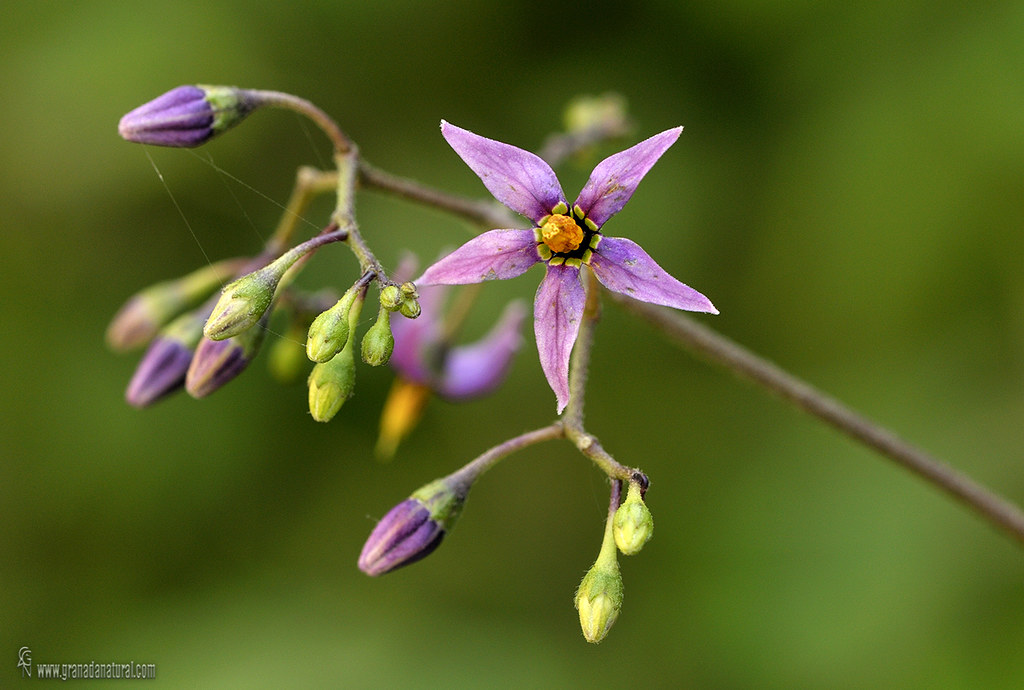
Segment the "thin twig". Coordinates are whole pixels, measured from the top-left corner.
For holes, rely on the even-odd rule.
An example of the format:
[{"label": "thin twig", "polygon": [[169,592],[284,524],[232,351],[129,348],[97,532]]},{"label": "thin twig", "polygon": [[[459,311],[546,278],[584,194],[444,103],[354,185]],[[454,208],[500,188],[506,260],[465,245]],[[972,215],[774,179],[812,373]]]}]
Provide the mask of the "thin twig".
[{"label": "thin twig", "polygon": [[430,187],[415,181],[385,172],[360,159],[359,164],[359,180],[366,187],[386,191],[400,197],[455,214],[478,225],[490,228],[517,228],[523,223],[505,208],[494,202],[471,200]]},{"label": "thin twig", "polygon": [[675,342],[730,370],[741,377],[767,388],[800,408],[888,458],[959,500],[1024,545],[1024,512],[1018,506],[922,450],[904,441],[891,432],[868,419],[807,383],[691,318],[678,312],[608,293],[612,299],[629,311],[653,323]]}]

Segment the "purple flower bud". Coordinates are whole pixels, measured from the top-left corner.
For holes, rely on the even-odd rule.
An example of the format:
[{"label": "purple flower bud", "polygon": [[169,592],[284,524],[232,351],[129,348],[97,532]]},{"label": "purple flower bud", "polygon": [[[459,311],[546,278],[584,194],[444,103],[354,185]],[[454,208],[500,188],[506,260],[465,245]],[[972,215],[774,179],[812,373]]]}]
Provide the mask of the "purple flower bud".
[{"label": "purple flower bud", "polygon": [[237,124],[261,104],[251,91],[230,87],[189,85],[178,87],[131,111],[120,120],[119,133],[126,140],[139,143],[171,147],[196,147],[205,143],[218,134]]},{"label": "purple flower bud", "polygon": [[148,406],[179,389],[184,383],[186,374],[193,356],[192,350],[176,338],[159,337],[153,341],[137,367],[125,394],[126,401],[133,406],[140,408]]},{"label": "purple flower bud", "polygon": [[427,507],[417,499],[408,498],[393,508],[376,526],[365,544],[358,561],[358,567],[368,575],[377,576],[424,558],[437,548],[445,535],[444,527],[432,518]]},{"label": "purple flower bud", "polygon": [[269,310],[256,326],[236,336],[222,340],[215,341],[204,337],[200,340],[185,379],[185,387],[189,394],[197,398],[205,397],[229,382],[244,370],[257,353],[265,335],[265,327],[269,317]]},{"label": "purple flower bud", "polygon": [[374,577],[424,558],[436,549],[445,535],[453,526],[461,511],[473,480],[479,474],[479,470],[467,472],[464,468],[450,476],[435,480],[417,490],[413,495],[393,508],[376,526],[365,544],[358,561],[359,569]]}]

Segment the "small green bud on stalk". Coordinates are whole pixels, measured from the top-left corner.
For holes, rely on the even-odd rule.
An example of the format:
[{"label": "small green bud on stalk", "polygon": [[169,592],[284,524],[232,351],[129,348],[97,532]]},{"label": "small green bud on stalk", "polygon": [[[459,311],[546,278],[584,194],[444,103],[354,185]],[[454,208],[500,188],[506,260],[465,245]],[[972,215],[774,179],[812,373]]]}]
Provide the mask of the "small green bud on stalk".
[{"label": "small green bud on stalk", "polygon": [[223,340],[240,334],[255,325],[271,305],[280,275],[275,275],[271,265],[242,277],[227,285],[224,289],[221,296],[203,330],[205,336],[212,340]]},{"label": "small green bud on stalk", "polygon": [[402,297],[402,301],[398,309],[403,316],[407,318],[414,319],[418,318],[421,312],[421,308],[418,300],[419,296],[418,291],[414,283],[407,281],[400,286],[400,290]]},{"label": "small green bud on stalk", "polygon": [[616,544],[620,551],[626,555],[633,555],[639,552],[651,537],[653,533],[653,516],[643,500],[640,484],[630,481],[626,499],[616,511],[613,520],[613,532]]},{"label": "small green bud on stalk", "polygon": [[598,643],[603,640],[619,615],[623,597],[623,586],[617,563],[611,568],[602,568],[599,564],[595,564],[582,580],[576,595],[576,604],[584,637],[589,643]]},{"label": "small green bud on stalk", "polygon": [[[355,380],[354,340],[348,337],[346,342],[339,352],[328,360],[315,365],[308,379],[309,395],[309,408],[314,421],[327,422],[335,416],[344,404],[354,394]],[[346,314],[348,332],[354,329],[358,321],[365,293],[365,286],[355,286],[339,302],[343,302],[351,292],[352,297]]]},{"label": "small green bud on stalk", "polygon": [[204,329],[204,335],[211,340],[223,340],[237,335],[251,328],[263,317],[273,302],[274,296],[286,273],[302,258],[322,245],[342,239],[346,236],[343,231],[336,230],[319,235],[294,247],[267,265],[234,281],[225,288]]},{"label": "small green bud on stalk", "polygon": [[623,585],[617,561],[617,549],[613,532],[615,510],[618,506],[621,493],[621,482],[613,481],[609,511],[606,521],[602,545],[597,560],[584,577],[576,593],[575,604],[578,611],[582,631],[587,642],[596,643],[602,641],[619,615],[623,598]]},{"label": "small green bud on stalk", "polygon": [[338,413],[343,405],[354,394],[355,380],[355,364],[352,346],[348,345],[328,361],[315,365],[308,379],[310,412],[314,420],[320,422],[328,422]]},{"label": "small green bud on stalk", "polygon": [[381,289],[380,296],[380,305],[389,311],[397,311],[403,302],[404,298],[398,285],[388,285]]},{"label": "small green bud on stalk", "polygon": [[363,361],[372,366],[379,366],[388,363],[394,348],[394,340],[390,325],[390,311],[382,306],[379,311],[377,320],[365,334],[362,341],[361,352]]},{"label": "small green bud on stalk", "polygon": [[[343,349],[349,341],[351,331],[350,318],[357,295],[361,292],[360,288],[353,287],[332,307],[318,315],[309,328],[306,341],[306,354],[309,360],[320,363],[328,361]],[[361,298],[355,310],[355,321],[357,321],[362,305]]]},{"label": "small green bud on stalk", "polygon": [[124,304],[112,321],[106,333],[108,345],[116,351],[127,351],[143,346],[152,340],[162,328],[179,315],[194,307],[213,293],[216,288],[242,268],[246,259],[230,259],[207,265],[183,277],[154,284],[134,295]]},{"label": "small green bud on stalk", "polygon": [[399,308],[399,313],[403,316],[410,319],[415,319],[419,317],[421,313],[421,307],[419,303],[416,299],[408,299],[403,302]]}]

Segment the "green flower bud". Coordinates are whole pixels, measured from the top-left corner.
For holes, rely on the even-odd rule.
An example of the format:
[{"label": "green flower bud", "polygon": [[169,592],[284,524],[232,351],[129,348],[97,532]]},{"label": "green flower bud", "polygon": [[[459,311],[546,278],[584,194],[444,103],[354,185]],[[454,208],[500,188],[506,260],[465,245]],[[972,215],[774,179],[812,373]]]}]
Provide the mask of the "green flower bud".
[{"label": "green flower bud", "polygon": [[630,482],[626,499],[615,512],[613,520],[613,532],[615,541],[618,548],[623,554],[633,555],[639,552],[653,534],[653,516],[642,499],[640,485],[634,482]]},{"label": "green flower bud", "polygon": [[402,304],[399,310],[400,314],[406,318],[415,319],[419,317],[421,313],[421,308],[418,301],[410,300],[402,303]]},{"label": "green flower bud", "polygon": [[338,413],[345,401],[353,395],[355,383],[355,365],[352,347],[347,345],[342,351],[326,362],[316,364],[308,378],[309,392],[309,409],[314,420],[320,422],[328,422]]},{"label": "green flower bud", "polygon": [[342,240],[347,234],[337,229],[333,231],[326,231],[292,248],[264,267],[238,279],[226,287],[203,331],[210,340],[223,340],[246,331],[262,318],[272,304],[276,292],[286,275],[299,261],[325,244]]},{"label": "green flower bud", "polygon": [[576,593],[575,603],[578,610],[582,631],[586,640],[592,643],[598,643],[602,641],[619,615],[623,598],[623,584],[617,563],[613,560],[610,566],[602,564],[600,559],[585,575]]},{"label": "green flower bud", "polygon": [[380,305],[389,311],[394,311],[398,310],[404,300],[401,290],[397,285],[387,285],[380,291]]},{"label": "green flower bud", "polygon": [[352,309],[360,290],[353,287],[331,308],[317,316],[309,328],[306,344],[306,354],[311,361],[322,363],[328,361],[344,348],[349,341],[353,311],[356,321],[362,306],[361,298],[356,308]]},{"label": "green flower bud", "polygon": [[378,366],[388,363],[394,347],[394,340],[390,325],[390,311],[382,306],[379,311],[377,320],[366,333],[363,337],[361,351],[363,361],[372,366]]},{"label": "green flower bud", "polygon": [[223,340],[239,334],[249,329],[259,321],[272,303],[280,275],[274,268],[274,263],[270,265],[240,278],[225,287],[203,330],[205,336],[212,340]]},{"label": "green flower bud", "polygon": [[399,287],[402,295],[402,302],[399,308],[400,313],[407,318],[413,319],[418,318],[421,312],[421,308],[418,299],[419,295],[416,286],[411,282],[405,282]]}]

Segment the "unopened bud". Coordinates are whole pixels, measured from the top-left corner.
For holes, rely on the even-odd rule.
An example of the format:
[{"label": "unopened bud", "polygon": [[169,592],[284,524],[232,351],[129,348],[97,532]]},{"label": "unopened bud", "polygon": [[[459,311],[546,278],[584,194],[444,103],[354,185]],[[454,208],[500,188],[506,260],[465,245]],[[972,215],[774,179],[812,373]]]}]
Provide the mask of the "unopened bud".
[{"label": "unopened bud", "polygon": [[255,92],[233,87],[196,85],[178,87],[131,111],[122,118],[119,124],[119,133],[126,140],[139,143],[171,147],[197,147],[242,121],[247,115],[262,104],[260,99]]},{"label": "unopened bud", "polygon": [[565,123],[567,131],[575,133],[596,130],[606,132],[608,136],[623,134],[628,130],[627,105],[625,100],[621,95],[614,93],[607,93],[599,96],[581,96],[574,99],[567,108],[565,114]]},{"label": "unopened bud", "polygon": [[640,485],[634,482],[630,482],[626,499],[615,512],[613,520],[613,533],[617,547],[624,555],[633,555],[639,552],[651,537],[653,533],[653,516],[642,498]]},{"label": "unopened bud", "polygon": [[379,311],[378,317],[375,323],[368,329],[363,338],[361,348],[361,353],[363,361],[372,366],[379,366],[388,363],[394,348],[394,340],[390,325],[390,312],[382,306]]},{"label": "unopened bud", "polygon": [[306,355],[312,361],[320,363],[328,361],[343,349],[349,340],[353,321],[357,321],[362,305],[361,297],[353,310],[357,297],[361,294],[359,288],[352,288],[332,307],[318,315],[309,328],[306,343]]},{"label": "unopened bud", "polygon": [[237,335],[249,329],[257,323],[271,305],[280,276],[273,268],[271,265],[239,278],[225,287],[203,330],[205,336],[212,340],[223,340]]},{"label": "unopened bud", "polygon": [[125,394],[126,401],[132,406],[140,408],[148,406],[183,387],[196,345],[201,337],[202,324],[205,318],[205,309],[180,316],[165,328],[152,342],[136,368]]},{"label": "unopened bud", "polygon": [[400,442],[409,434],[419,421],[431,391],[426,385],[406,380],[400,376],[395,379],[382,411],[379,435],[375,450],[377,457],[382,460],[388,460],[393,457]]},{"label": "unopened bud", "polygon": [[265,337],[268,314],[265,314],[257,326],[249,329],[238,335],[222,340],[201,339],[198,345],[186,377],[185,386],[189,394],[197,398],[205,397],[221,387],[240,374],[256,355]]},{"label": "unopened bud", "polygon": [[408,299],[403,301],[399,309],[400,314],[405,317],[411,319],[415,319],[419,317],[421,313],[421,307],[419,303],[416,299]]},{"label": "unopened bud", "polygon": [[451,530],[460,513],[470,486],[460,480],[457,474],[433,481],[413,493],[411,497],[394,507],[376,526],[365,544],[358,561],[359,568],[368,575],[377,576],[422,559],[434,551],[440,544],[446,533]]},{"label": "unopened bud", "polygon": [[402,303],[404,298],[398,285],[388,285],[381,289],[380,296],[380,305],[389,311],[394,311],[398,310]]},{"label": "unopened bud", "polygon": [[315,364],[308,380],[309,392],[308,396],[310,413],[315,421],[328,422],[338,413],[343,405],[354,394],[355,380],[355,364],[352,346],[348,346],[326,362]]},{"label": "unopened bud", "polygon": [[106,333],[107,342],[112,349],[119,351],[131,350],[150,342],[162,328],[183,312],[197,305],[211,294],[215,289],[239,270],[242,260],[232,259],[207,265],[183,277],[154,284],[134,295],[124,304],[112,321]]},{"label": "unopened bud", "polygon": [[617,564],[613,561],[610,567],[602,564],[600,559],[584,577],[577,591],[575,603],[579,613],[581,628],[587,642],[596,643],[602,641],[619,615],[623,598],[623,585]]}]

